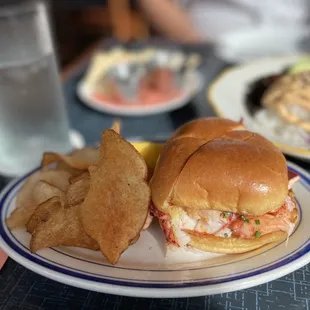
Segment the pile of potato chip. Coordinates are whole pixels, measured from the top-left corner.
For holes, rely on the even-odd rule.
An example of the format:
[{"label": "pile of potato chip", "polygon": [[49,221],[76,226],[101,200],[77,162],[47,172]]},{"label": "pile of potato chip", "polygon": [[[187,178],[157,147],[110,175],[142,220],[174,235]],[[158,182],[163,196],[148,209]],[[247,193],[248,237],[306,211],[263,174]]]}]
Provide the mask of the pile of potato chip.
[{"label": "pile of potato chip", "polygon": [[70,155],[64,155],[56,153],[45,153],[42,160],[42,168],[30,176],[19,191],[16,203],[16,208],[6,221],[10,229],[26,226],[28,232],[32,234],[30,248],[33,253],[43,248],[59,246],[72,246],[101,251],[112,264],[116,264],[122,253],[132,244],[138,240],[142,230],[147,228],[151,221],[149,214],[150,190],[147,181],[147,167],[143,158],[135,148],[118,134],[119,127],[117,123],[113,130],[109,129],[103,132],[100,148],[85,148],[74,152]]}]

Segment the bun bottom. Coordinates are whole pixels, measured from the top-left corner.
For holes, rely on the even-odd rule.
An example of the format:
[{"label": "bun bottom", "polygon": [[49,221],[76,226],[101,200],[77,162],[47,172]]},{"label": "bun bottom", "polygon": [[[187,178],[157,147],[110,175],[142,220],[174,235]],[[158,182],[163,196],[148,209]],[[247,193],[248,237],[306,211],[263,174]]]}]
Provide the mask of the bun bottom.
[{"label": "bun bottom", "polygon": [[191,242],[188,244],[192,247],[203,251],[217,253],[234,254],[243,253],[254,250],[263,246],[267,244],[272,243],[283,241],[287,238],[287,233],[280,231],[266,234],[258,238],[251,238],[247,239],[243,238],[231,237],[229,238],[217,237],[213,235],[204,234],[204,235],[193,233],[187,230],[187,234],[191,237]]}]

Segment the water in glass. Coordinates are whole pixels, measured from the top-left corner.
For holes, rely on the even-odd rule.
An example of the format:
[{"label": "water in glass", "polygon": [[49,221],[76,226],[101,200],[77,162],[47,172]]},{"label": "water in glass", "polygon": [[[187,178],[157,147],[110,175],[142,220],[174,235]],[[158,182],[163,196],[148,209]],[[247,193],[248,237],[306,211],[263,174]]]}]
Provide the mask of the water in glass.
[{"label": "water in glass", "polygon": [[24,7],[16,6],[0,10],[0,28],[5,31],[0,33],[0,45],[2,50],[0,54],[0,172],[13,175],[21,174],[35,167],[39,162],[43,152],[48,151],[69,152],[71,148],[68,135],[68,121],[54,53],[51,41],[45,5],[39,1],[29,1]]}]

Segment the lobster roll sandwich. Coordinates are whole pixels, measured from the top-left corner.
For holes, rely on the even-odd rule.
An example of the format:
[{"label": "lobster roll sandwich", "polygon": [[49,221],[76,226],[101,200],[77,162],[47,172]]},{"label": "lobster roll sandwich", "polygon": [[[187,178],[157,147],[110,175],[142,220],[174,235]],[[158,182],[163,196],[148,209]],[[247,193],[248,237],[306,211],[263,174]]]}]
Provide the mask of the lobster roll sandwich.
[{"label": "lobster roll sandwich", "polygon": [[193,248],[208,252],[223,253],[241,253],[253,250],[267,244],[284,240],[291,234],[298,219],[298,213],[292,187],[298,179],[297,175],[288,171],[285,158],[279,150],[270,142],[260,135],[246,130],[242,124],[229,120],[217,118],[205,118],[196,120],[186,124],[176,131],[175,135],[166,143],[157,162],[153,176],[150,183],[152,194],[152,213],[157,217],[165,235],[168,245]]}]

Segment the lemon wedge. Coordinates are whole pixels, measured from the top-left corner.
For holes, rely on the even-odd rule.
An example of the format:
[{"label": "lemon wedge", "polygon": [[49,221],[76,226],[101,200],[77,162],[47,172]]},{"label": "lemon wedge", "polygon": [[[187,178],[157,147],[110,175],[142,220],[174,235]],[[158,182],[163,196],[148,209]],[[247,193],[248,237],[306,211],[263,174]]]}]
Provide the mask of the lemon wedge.
[{"label": "lemon wedge", "polygon": [[156,163],[164,144],[163,143],[159,143],[144,141],[140,142],[131,142],[131,143],[142,156],[144,159],[147,165],[149,172],[154,171]]}]

